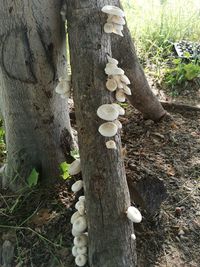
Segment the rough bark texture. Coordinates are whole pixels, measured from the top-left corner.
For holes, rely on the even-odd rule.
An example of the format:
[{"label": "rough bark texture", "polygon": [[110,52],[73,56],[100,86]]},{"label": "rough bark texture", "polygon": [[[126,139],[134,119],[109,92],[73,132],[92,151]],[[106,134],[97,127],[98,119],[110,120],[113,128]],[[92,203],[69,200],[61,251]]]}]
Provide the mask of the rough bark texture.
[{"label": "rough bark texture", "polygon": [[5,124],[7,149],[7,164],[3,186],[8,186],[14,189],[25,186],[25,177],[26,179],[34,167],[40,172],[40,177],[45,181],[49,183],[58,175],[60,162],[64,161],[66,155],[69,151],[72,143],[72,137],[66,100],[61,100],[60,96],[56,94],[54,90],[60,76],[66,76],[65,39],[65,35],[64,24],[61,20],[60,12],[61,2],[52,0],[47,1],[31,0],[14,1],[10,0],[2,0],[0,3],[0,75],[0,105]]},{"label": "rough bark texture", "polygon": [[[113,57],[119,61],[119,66],[124,70],[126,74],[129,78],[131,82],[130,86],[132,93],[128,98],[131,104],[142,113],[144,117],[156,121],[160,120],[166,113],[162,106],[156,97],[151,90],[148,83],[143,70],[139,63],[136,53],[133,41],[128,28],[125,24],[123,32],[124,37],[119,36],[115,34],[112,34],[112,51]],[[120,2],[117,0],[113,4],[121,7]]]},{"label": "rough bark texture", "polygon": [[98,127],[103,121],[98,118],[96,114],[97,108],[103,104],[112,102],[112,95],[105,89],[106,77],[104,69],[107,62],[106,53],[111,53],[110,40],[110,35],[103,33],[104,16],[101,12],[101,8],[106,4],[112,4],[112,1],[70,0],[67,3],[68,9],[67,18],[71,58],[75,107],[79,139],[79,144],[83,179],[84,181],[88,222],[89,242],[89,261],[90,267],[132,267],[136,266],[135,242],[130,238],[133,231],[133,225],[127,218],[125,212],[130,204],[130,199],[121,152],[121,143],[119,134],[113,138],[117,143],[117,150],[108,150],[105,145],[106,138],[100,135],[98,131]]}]

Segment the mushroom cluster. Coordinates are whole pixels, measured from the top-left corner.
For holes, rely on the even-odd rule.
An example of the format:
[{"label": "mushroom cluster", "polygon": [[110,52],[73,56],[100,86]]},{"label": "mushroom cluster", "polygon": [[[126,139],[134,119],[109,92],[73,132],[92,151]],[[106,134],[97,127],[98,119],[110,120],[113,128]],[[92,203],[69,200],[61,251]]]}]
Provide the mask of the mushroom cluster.
[{"label": "mushroom cluster", "polygon": [[117,34],[121,36],[123,36],[122,29],[123,31],[123,26],[126,23],[124,18],[125,14],[124,15],[123,9],[122,11],[119,7],[108,5],[107,5],[102,8],[102,12],[108,14],[107,22],[104,25],[104,32],[107,33],[113,33]]},{"label": "mushroom cluster", "polygon": [[70,91],[71,77],[69,76],[66,78],[60,77],[59,79],[59,83],[57,85],[55,89],[56,93],[60,94],[61,98],[66,99],[64,98],[69,98],[70,96]]},{"label": "mushroom cluster", "polygon": [[[78,201],[75,205],[76,212],[73,214],[70,221],[72,225],[72,234],[74,237],[74,245],[72,248],[72,254],[75,258],[75,262],[77,266],[83,266],[86,264],[87,260],[87,250],[88,236],[86,231],[87,229],[87,222],[85,204],[85,196],[83,195],[79,197]],[[71,163],[69,167],[69,174],[71,175],[75,175],[81,172],[81,164],[80,159],[77,159]],[[82,180],[78,180],[72,185],[71,189],[75,194],[83,188],[83,182]]]},{"label": "mushroom cluster", "polygon": [[[126,212],[126,214],[129,220],[130,220],[134,223],[140,223],[142,220],[142,216],[139,210],[136,208],[132,206],[128,207],[128,208]],[[132,234],[131,237],[132,240],[136,240],[136,238],[135,234]]]}]

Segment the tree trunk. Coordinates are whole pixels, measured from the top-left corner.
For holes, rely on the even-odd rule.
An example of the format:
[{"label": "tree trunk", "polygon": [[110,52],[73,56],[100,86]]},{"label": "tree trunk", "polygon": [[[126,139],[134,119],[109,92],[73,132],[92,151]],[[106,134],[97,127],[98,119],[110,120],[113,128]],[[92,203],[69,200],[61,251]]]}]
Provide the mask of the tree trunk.
[{"label": "tree trunk", "polygon": [[[120,67],[124,70],[126,74],[129,78],[131,82],[130,86],[132,93],[128,98],[131,104],[142,113],[144,117],[152,120],[157,121],[161,119],[166,113],[162,106],[156,97],[151,90],[148,83],[143,70],[139,63],[136,53],[134,45],[128,28],[125,24],[123,32],[124,37],[119,36],[115,34],[112,34],[112,51],[113,57],[118,59]],[[120,1],[116,0],[115,5],[121,7]]]},{"label": "tree trunk", "polygon": [[76,0],[69,0],[67,3],[67,21],[69,37],[71,65],[72,71],[75,107],[78,132],[82,172],[84,183],[88,222],[89,244],[89,263],[90,267],[132,267],[136,266],[135,242],[130,238],[133,231],[133,225],[127,218],[125,212],[130,204],[130,198],[128,189],[123,161],[121,154],[121,144],[120,135],[118,134],[113,138],[117,144],[117,150],[108,150],[105,145],[106,138],[100,135],[98,128],[103,121],[98,118],[96,112],[99,106],[106,103],[112,103],[113,99],[111,93],[105,89],[106,77],[104,69],[107,62],[106,53],[111,54],[110,35],[104,33],[103,28],[105,21],[105,17],[100,9],[109,2],[108,1]]},{"label": "tree trunk", "polygon": [[29,1],[24,0],[22,1],[3,0],[0,4],[0,34],[1,38],[0,47],[1,51],[0,58],[0,105],[5,123],[7,151],[7,163],[4,176],[3,187],[8,186],[13,189],[21,188],[27,185],[26,180],[34,167],[40,172],[41,182],[48,183],[54,182],[59,173],[59,163],[64,161],[70,150],[72,143],[72,135],[70,125],[67,101],[62,99],[56,94],[54,89],[58,82],[58,77],[67,75],[66,70],[66,47],[64,23],[62,22],[60,14],[61,2],[52,0],[46,1],[31,0]]}]

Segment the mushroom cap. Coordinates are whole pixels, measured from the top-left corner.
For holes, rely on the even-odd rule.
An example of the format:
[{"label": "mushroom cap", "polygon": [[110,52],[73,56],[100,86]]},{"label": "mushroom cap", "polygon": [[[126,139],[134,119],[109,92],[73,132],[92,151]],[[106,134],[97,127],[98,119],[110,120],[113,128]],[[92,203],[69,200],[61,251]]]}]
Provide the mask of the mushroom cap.
[{"label": "mushroom cap", "polygon": [[131,89],[126,85],[124,83],[123,90],[126,95],[132,95]]},{"label": "mushroom cap", "polygon": [[123,108],[119,105],[116,103],[112,103],[112,106],[113,104],[118,111],[120,116],[121,114],[121,116],[125,115],[125,111],[124,108]]},{"label": "mushroom cap", "polygon": [[82,247],[87,245],[88,241],[88,236],[84,234],[82,234],[79,236],[74,238],[74,245],[77,247]]},{"label": "mushroom cap", "polygon": [[83,181],[81,180],[76,181],[73,185],[72,184],[71,190],[76,193],[77,192],[83,188]]},{"label": "mushroom cap", "polygon": [[85,202],[84,201],[80,201],[80,200],[76,202],[75,207],[77,209],[79,208],[77,207],[84,206],[85,206]]},{"label": "mushroom cap", "polygon": [[120,76],[122,75],[114,75],[113,78],[117,83],[117,87],[120,89],[123,89],[123,83],[121,81]]},{"label": "mushroom cap", "polygon": [[106,147],[109,149],[117,149],[117,147],[115,141],[111,140],[110,140],[106,142]]},{"label": "mushroom cap", "polygon": [[108,17],[107,22],[112,23],[118,24],[121,25],[125,25],[126,23],[124,18],[120,16],[112,15],[108,15]]},{"label": "mushroom cap", "polygon": [[102,8],[102,12],[109,14],[118,16],[123,17],[125,16],[124,11],[118,7],[110,5],[106,5]]},{"label": "mushroom cap", "polygon": [[77,159],[71,163],[69,167],[69,170],[68,171],[70,175],[75,175],[81,172],[81,166],[80,159]]},{"label": "mushroom cap", "polygon": [[117,62],[119,61],[113,58],[108,55],[107,54],[107,58],[108,62],[117,66],[119,62]]},{"label": "mushroom cap", "polygon": [[[114,26],[113,33],[114,33],[123,37],[124,36],[121,29],[115,25],[117,25],[116,23]],[[120,24],[119,26],[121,26]]]},{"label": "mushroom cap", "polygon": [[72,229],[72,234],[75,238],[76,237],[80,235],[81,235],[81,233],[77,231],[73,228]]},{"label": "mushroom cap", "polygon": [[117,125],[118,129],[122,129],[122,125],[120,121],[119,120],[115,120],[114,123]]},{"label": "mushroom cap", "polygon": [[120,89],[116,91],[116,95],[115,96],[117,101],[121,102],[125,102],[126,98],[124,93],[122,89]]},{"label": "mushroom cap", "polygon": [[132,222],[136,223],[140,223],[142,220],[142,216],[139,210],[136,208],[132,206],[130,206],[127,210],[127,216]]},{"label": "mushroom cap", "polygon": [[113,23],[114,30],[122,31],[123,30],[123,26],[118,24]]},{"label": "mushroom cap", "polygon": [[131,234],[131,239],[136,240],[136,238],[135,234]]},{"label": "mushroom cap", "polygon": [[124,74],[125,75],[121,75],[120,78],[122,82],[128,85],[128,84],[132,84],[131,83],[128,77]]},{"label": "mushroom cap", "polygon": [[77,249],[76,245],[75,247],[74,245],[72,248],[72,254],[74,257],[78,256]]},{"label": "mushroom cap", "polygon": [[116,124],[112,122],[107,122],[102,124],[101,124],[98,130],[101,135],[106,137],[110,137],[114,136],[117,132],[118,128]]},{"label": "mushroom cap", "polygon": [[76,265],[81,267],[85,265],[87,262],[87,257],[84,255],[78,255],[75,259],[75,261]]},{"label": "mushroom cap", "polygon": [[112,33],[114,29],[114,27],[113,23],[108,23],[108,22],[104,24],[104,32],[107,33]]},{"label": "mushroom cap", "polygon": [[101,105],[97,110],[97,113],[98,117],[104,120],[108,121],[112,121],[118,118],[119,114],[118,110],[111,104],[105,104]]},{"label": "mushroom cap", "polygon": [[85,196],[83,195],[84,196],[79,196],[79,201],[85,201]]},{"label": "mushroom cap", "polygon": [[106,83],[106,88],[110,91],[112,92],[116,90],[117,88],[117,82],[114,80],[116,79],[110,78],[109,77]]},{"label": "mushroom cap", "polygon": [[120,68],[115,65],[116,64],[110,63],[108,63],[106,64],[105,73],[110,76],[111,75],[123,75],[124,73],[124,71]]},{"label": "mushroom cap", "polygon": [[83,247],[78,247],[77,250],[78,255],[86,255],[87,253],[87,247],[85,246],[81,246]]},{"label": "mushroom cap", "polygon": [[70,96],[70,91],[66,92],[64,94],[60,94],[61,98],[64,99],[71,97]]},{"label": "mushroom cap", "polygon": [[82,215],[77,211],[71,216],[71,220],[70,221],[72,225],[76,219]]},{"label": "mushroom cap", "polygon": [[75,205],[75,207],[81,215],[84,215],[85,213],[85,202],[83,201],[78,201]]},{"label": "mushroom cap", "polygon": [[73,224],[73,228],[71,229],[73,229],[77,232],[82,233],[87,229],[87,225],[86,216],[81,216],[79,217],[75,220]]}]

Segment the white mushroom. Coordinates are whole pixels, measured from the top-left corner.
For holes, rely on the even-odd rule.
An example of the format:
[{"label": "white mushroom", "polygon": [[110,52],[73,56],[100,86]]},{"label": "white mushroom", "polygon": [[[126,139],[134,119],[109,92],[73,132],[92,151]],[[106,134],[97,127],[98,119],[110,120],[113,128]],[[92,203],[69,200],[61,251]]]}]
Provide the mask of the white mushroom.
[{"label": "white mushroom", "polygon": [[72,184],[71,190],[76,193],[77,192],[83,188],[83,181],[81,180],[76,181],[73,185]]},{"label": "white mushroom", "polygon": [[87,253],[87,247],[85,246],[81,246],[83,247],[78,247],[77,250],[78,255],[86,255]]},{"label": "white mushroom", "polygon": [[131,234],[131,239],[136,240],[136,238],[135,234]]},{"label": "white mushroom", "polygon": [[[122,32],[122,28],[121,30],[118,26],[117,28],[117,24],[114,24],[114,26],[113,33],[114,33],[123,37],[124,36]],[[121,26],[120,24],[119,26]]]},{"label": "white mushroom", "polygon": [[118,110],[111,104],[105,104],[101,105],[97,110],[97,113],[98,117],[104,120],[108,121],[112,121],[118,118],[119,114]]},{"label": "white mushroom", "polygon": [[118,24],[113,23],[115,24],[113,24],[114,28],[114,29],[113,33],[116,29],[116,31],[122,31],[123,30],[123,26]]},{"label": "white mushroom", "polygon": [[112,106],[113,104],[118,111],[120,116],[121,114],[121,116],[125,115],[125,111],[124,108],[123,108],[119,105],[116,103],[112,103]]},{"label": "white mushroom", "polygon": [[114,75],[113,78],[117,83],[117,87],[120,89],[123,89],[123,83],[121,81],[120,76],[122,75]]},{"label": "white mushroom", "polygon": [[115,96],[117,101],[121,102],[125,102],[126,98],[124,93],[122,89],[116,91],[116,95]]},{"label": "white mushroom", "polygon": [[127,210],[127,216],[132,222],[136,223],[140,223],[142,221],[142,217],[140,211],[136,208],[132,206],[130,206]]},{"label": "white mushroom", "polygon": [[105,73],[110,76],[111,75],[123,75],[124,73],[124,71],[120,68],[115,65],[116,64],[110,63],[108,63],[106,64]]},{"label": "white mushroom", "polygon": [[72,229],[72,234],[75,238],[76,237],[81,235],[82,234],[73,228]]},{"label": "white mushroom", "polygon": [[61,98],[65,99],[70,97],[70,92],[65,92],[65,93],[60,95],[61,97]]},{"label": "white mushroom", "polygon": [[85,265],[87,261],[87,257],[84,255],[78,255],[75,259],[75,261],[76,265],[81,267]]},{"label": "white mushroom", "polygon": [[115,120],[114,123],[117,125],[118,129],[122,129],[122,125],[120,121],[119,120]]},{"label": "white mushroom", "polygon": [[86,230],[87,226],[86,216],[81,216],[79,217],[75,220],[73,224],[73,228],[71,229],[73,229],[77,232],[82,233]]},{"label": "white mushroom", "polygon": [[117,66],[119,62],[117,62],[119,61],[113,58],[108,55],[107,54],[107,58],[108,62]]},{"label": "white mushroom", "polygon": [[74,245],[72,248],[72,254],[74,257],[78,256],[77,249],[76,245],[75,247]]},{"label": "white mushroom", "polygon": [[71,216],[71,220],[70,221],[72,225],[76,219],[82,215],[77,211]]},{"label": "white mushroom", "polygon": [[79,201],[85,201],[85,196],[80,196],[79,199]]},{"label": "white mushroom", "polygon": [[126,85],[124,83],[123,90],[126,95],[132,95],[131,89]]},{"label": "white mushroom", "polygon": [[111,140],[110,140],[106,142],[106,147],[109,149],[117,149],[117,147],[115,141]]},{"label": "white mushroom", "polygon": [[123,83],[127,84],[127,85],[131,83],[129,79],[126,75],[121,75],[120,78]]},{"label": "white mushroom", "polygon": [[114,136],[117,132],[118,129],[115,123],[111,122],[105,122],[107,123],[103,123],[102,126],[101,124],[98,130],[102,136],[109,137],[110,137]]},{"label": "white mushroom", "polygon": [[105,23],[104,26],[104,32],[107,33],[112,33],[114,29],[114,27],[113,23]]},{"label": "white mushroom", "polygon": [[82,234],[79,236],[74,238],[74,246],[78,247],[82,247],[87,245],[88,241],[88,236],[84,234]]},{"label": "white mushroom", "polygon": [[102,12],[109,14],[118,16],[123,17],[125,16],[124,11],[118,7],[109,5],[105,5],[102,9]]},{"label": "white mushroom", "polygon": [[116,90],[117,88],[117,83],[113,78],[109,78],[106,83],[106,88],[110,91],[112,92]]},{"label": "white mushroom", "polygon": [[85,213],[85,203],[82,201],[78,201],[75,205],[75,207],[81,215],[84,215]]},{"label": "white mushroom", "polygon": [[108,15],[108,17],[107,22],[112,23],[118,24],[121,25],[125,25],[126,23],[124,18],[119,16],[113,15]]},{"label": "white mushroom", "polygon": [[69,171],[68,169],[70,175],[75,175],[81,172],[81,166],[80,159],[77,159],[71,163],[69,167]]}]

